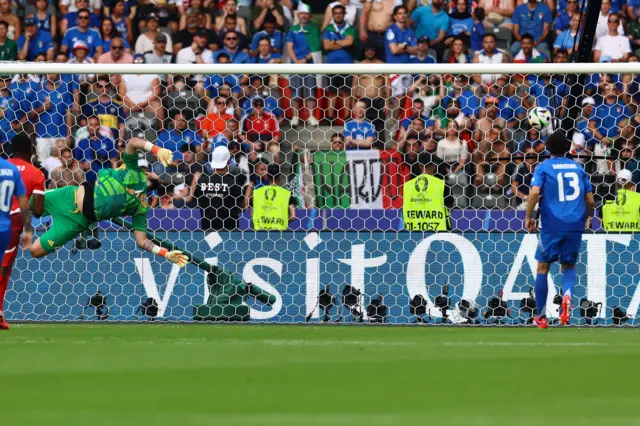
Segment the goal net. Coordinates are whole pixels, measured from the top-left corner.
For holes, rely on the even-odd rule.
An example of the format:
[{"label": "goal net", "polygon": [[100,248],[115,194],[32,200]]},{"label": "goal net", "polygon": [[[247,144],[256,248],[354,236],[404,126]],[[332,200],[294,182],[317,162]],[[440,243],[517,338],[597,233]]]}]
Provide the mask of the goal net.
[{"label": "goal net", "polygon": [[[597,215],[606,201],[615,199],[618,171],[628,169],[635,184],[640,178],[640,165],[636,149],[640,87],[637,64],[468,64],[416,66],[374,64],[370,66],[290,65],[93,65],[4,63],[0,85],[2,149],[9,156],[12,136],[23,131],[33,140],[34,159],[47,176],[47,190],[94,181],[101,170],[122,167],[125,145],[135,136],[174,151],[174,164],[164,168],[152,154],[139,153],[138,166],[157,175],[162,185],[149,194],[148,231],[155,240],[187,251],[196,262],[181,269],[138,248],[131,232],[119,222],[103,221],[41,260],[27,254],[18,254],[3,307],[9,321],[141,320],[174,321],[210,320],[291,323],[343,322],[515,324],[531,323],[538,236],[524,230],[525,202],[535,167],[548,157],[544,143],[552,128],[564,128],[572,137],[572,151],[592,178]],[[578,265],[572,324],[633,324],[640,304],[638,239],[634,233],[605,232],[597,217],[584,235]],[[402,217],[403,184],[425,172],[445,181],[445,204],[450,211],[451,231],[438,232],[407,231]],[[287,189],[286,209],[272,223],[284,223],[284,230],[256,230],[257,192],[268,199],[270,187]],[[557,296],[562,281],[558,264],[550,272],[547,312],[550,319],[558,316]],[[527,116],[533,108],[545,108],[553,115],[553,123],[539,131],[531,127]],[[36,220],[36,237],[52,226],[50,217]],[[218,147],[229,148],[228,171],[215,171],[226,158]]]}]

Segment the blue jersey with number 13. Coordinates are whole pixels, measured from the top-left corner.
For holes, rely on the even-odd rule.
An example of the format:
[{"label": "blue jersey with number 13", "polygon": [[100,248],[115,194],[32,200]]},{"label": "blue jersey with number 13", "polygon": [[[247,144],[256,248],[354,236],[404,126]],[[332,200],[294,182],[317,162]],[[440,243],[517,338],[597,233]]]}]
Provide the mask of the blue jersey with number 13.
[{"label": "blue jersey with number 13", "polygon": [[12,202],[14,196],[19,197],[26,194],[26,190],[19,171],[16,166],[4,159],[0,159],[0,233],[4,233],[9,231],[11,225],[10,214]]},{"label": "blue jersey with number 13", "polygon": [[554,157],[545,161],[536,168],[531,184],[540,188],[541,201],[539,206],[542,231],[583,231],[586,219],[586,208],[585,195],[593,191],[588,175],[580,164],[570,159],[563,157]]}]

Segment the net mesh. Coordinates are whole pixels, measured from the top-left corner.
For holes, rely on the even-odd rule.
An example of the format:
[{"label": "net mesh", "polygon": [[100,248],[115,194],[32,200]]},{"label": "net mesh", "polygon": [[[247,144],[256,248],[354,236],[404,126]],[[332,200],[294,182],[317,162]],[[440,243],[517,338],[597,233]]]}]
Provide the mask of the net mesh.
[{"label": "net mesh", "polygon": [[[124,147],[135,136],[174,151],[174,164],[164,168],[152,154],[139,153],[138,166],[158,176],[162,185],[149,195],[148,229],[154,239],[169,241],[209,266],[179,268],[138,249],[129,230],[104,221],[40,260],[19,254],[4,305],[8,320],[222,320],[288,322],[349,322],[519,324],[531,322],[538,236],[523,230],[524,208],[534,168],[547,157],[545,142],[552,128],[570,119],[571,105],[578,105],[571,148],[592,178],[597,209],[615,196],[616,172],[628,168],[636,184],[640,176],[635,144],[639,85],[637,75],[590,74],[578,88],[566,83],[564,75],[530,75],[374,74],[357,75],[121,75],[79,74],[17,75],[0,81],[0,140],[5,155],[10,155],[10,139],[18,133],[27,133],[34,143],[34,161],[46,173],[48,190],[95,180],[100,169],[121,167]],[[638,239],[632,234],[604,233],[598,219],[583,237],[573,315],[575,324],[633,323],[640,298],[636,293]],[[446,186],[445,204],[451,209],[452,232],[407,232],[402,221],[403,184],[424,172],[444,179]],[[271,185],[289,190],[284,230],[256,231],[252,218],[255,192]],[[552,266],[547,310],[550,318],[557,318],[560,270]],[[538,106],[550,111],[556,122],[540,131],[530,127],[528,113]],[[213,168],[219,160],[215,148],[227,146],[231,154],[229,170],[223,179]],[[52,226],[50,217],[36,222],[37,236]]]}]

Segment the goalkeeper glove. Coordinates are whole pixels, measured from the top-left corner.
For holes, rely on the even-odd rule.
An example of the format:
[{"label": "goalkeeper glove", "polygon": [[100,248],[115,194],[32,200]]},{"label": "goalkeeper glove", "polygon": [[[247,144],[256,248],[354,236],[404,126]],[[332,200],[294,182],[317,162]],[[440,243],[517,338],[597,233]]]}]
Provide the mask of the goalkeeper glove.
[{"label": "goalkeeper glove", "polygon": [[181,267],[185,266],[189,261],[189,260],[188,256],[184,255],[181,251],[177,250],[169,251],[166,255],[166,259],[172,263],[173,263]]},{"label": "goalkeeper glove", "polygon": [[158,159],[162,164],[162,165],[166,167],[173,163],[173,155],[172,151],[169,150],[164,148],[160,148],[157,152],[156,155]]}]

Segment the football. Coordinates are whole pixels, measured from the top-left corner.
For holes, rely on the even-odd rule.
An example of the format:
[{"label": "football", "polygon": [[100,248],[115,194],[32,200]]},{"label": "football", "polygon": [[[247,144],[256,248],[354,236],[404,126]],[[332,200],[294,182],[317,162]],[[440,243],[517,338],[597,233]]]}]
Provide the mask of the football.
[{"label": "football", "polygon": [[528,116],[528,120],[531,127],[539,131],[544,129],[551,123],[552,117],[550,111],[545,108],[538,107],[530,109]]}]

